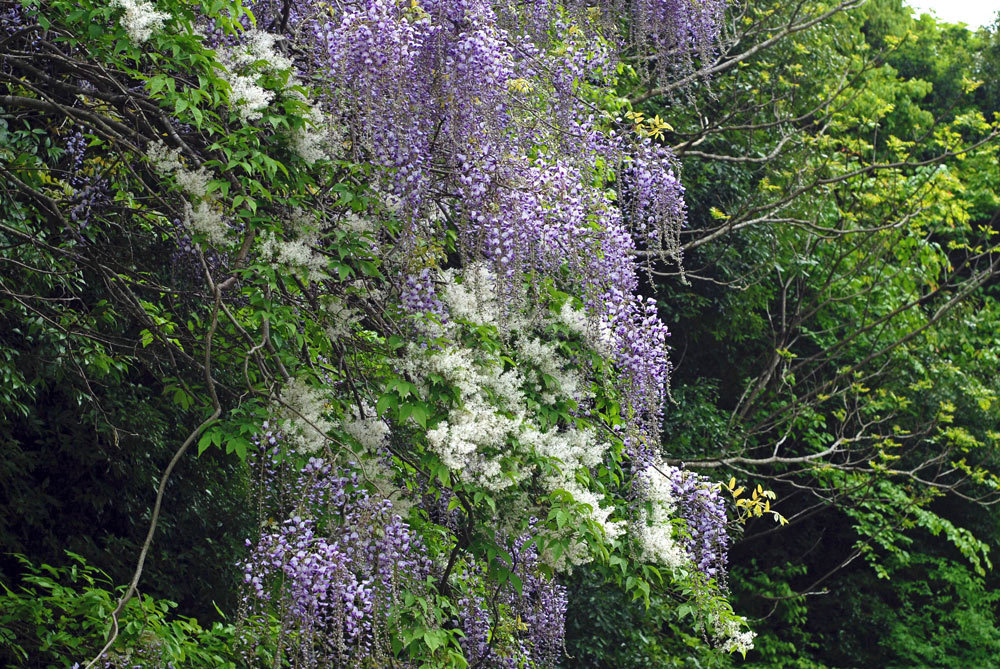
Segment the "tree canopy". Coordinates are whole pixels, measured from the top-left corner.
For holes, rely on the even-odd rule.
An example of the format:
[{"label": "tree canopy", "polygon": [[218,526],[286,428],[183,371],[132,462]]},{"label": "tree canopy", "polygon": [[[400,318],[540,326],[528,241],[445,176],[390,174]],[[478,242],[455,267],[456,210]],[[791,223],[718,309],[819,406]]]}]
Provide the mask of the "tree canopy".
[{"label": "tree canopy", "polygon": [[943,666],[989,662],[1000,643],[989,553],[1000,532],[990,511],[998,494],[998,164],[997,34],[913,18],[899,0],[825,2],[392,0],[113,0],[0,0],[0,548],[0,661],[6,666],[240,666],[351,667]]}]

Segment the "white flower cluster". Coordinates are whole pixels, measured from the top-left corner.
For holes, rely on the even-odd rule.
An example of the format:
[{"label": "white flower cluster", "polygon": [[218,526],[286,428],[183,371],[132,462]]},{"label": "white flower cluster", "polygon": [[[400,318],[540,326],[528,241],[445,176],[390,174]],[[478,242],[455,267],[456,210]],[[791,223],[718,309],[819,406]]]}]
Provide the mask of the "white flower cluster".
[{"label": "white flower cluster", "polygon": [[[536,390],[543,391],[544,387],[543,379],[539,375],[547,376],[556,381],[559,394],[579,401],[591,398],[593,394],[589,389],[582,375],[578,371],[565,369],[555,346],[538,338],[525,336],[521,336],[516,339],[517,349],[523,358],[535,365]],[[542,392],[542,399],[550,403],[556,402],[557,397],[556,392]]]},{"label": "white flower cluster", "polygon": [[593,560],[589,547],[585,542],[571,539],[566,549],[559,558],[554,559],[548,550],[543,551],[541,555],[542,560],[551,568],[555,571],[561,573],[572,573],[574,567],[580,565],[586,564]]},{"label": "white flower cluster", "polygon": [[197,170],[189,170],[184,166],[178,150],[169,148],[161,141],[151,142],[147,149],[147,158],[154,169],[161,174],[174,177],[181,188],[192,201],[184,201],[184,223],[192,229],[205,235],[212,244],[220,246],[227,244],[226,235],[229,229],[217,205],[208,195],[208,185],[213,175],[202,166]]},{"label": "white flower cluster", "polygon": [[663,565],[672,569],[676,569],[690,562],[683,547],[676,539],[672,519],[675,515],[676,505],[672,492],[670,482],[656,467],[650,467],[643,473],[647,486],[647,497],[651,507],[651,512],[643,512],[639,520],[637,533],[642,552],[641,557],[645,560]]},{"label": "white flower cluster", "polygon": [[316,278],[323,273],[326,266],[326,261],[324,257],[313,250],[312,245],[315,241],[307,237],[288,241],[280,239],[271,233],[262,236],[261,255],[273,262],[282,266],[302,270]]},{"label": "white flower cluster", "polygon": [[245,33],[240,44],[219,50],[219,58],[225,69],[222,75],[230,86],[230,105],[244,123],[259,120],[276,95],[272,92],[257,83],[261,71],[277,73],[292,68],[292,61],[274,47],[280,37],[258,30],[252,30]]},{"label": "white flower cluster", "polygon": [[279,406],[274,410],[277,415],[279,428],[291,441],[300,453],[309,454],[318,452],[326,443],[328,434],[333,427],[333,423],[326,419],[327,403],[321,390],[308,385],[304,378],[299,377],[289,381],[281,391]]},{"label": "white flower cluster", "polygon": [[374,236],[378,229],[378,222],[371,218],[367,218],[356,213],[348,209],[341,220],[340,223],[344,228],[360,235]]},{"label": "white flower cluster", "polygon": [[[461,271],[443,271],[438,292],[452,317],[435,334],[457,343],[430,349],[411,346],[401,366],[416,380],[434,375],[445,379],[459,389],[462,404],[426,435],[430,446],[462,479],[499,491],[540,472],[525,471],[523,456],[528,453],[559,463],[554,470],[547,470],[539,479],[546,491],[564,491],[590,510],[585,516],[597,523],[611,541],[623,535],[631,523],[613,518],[616,507],[581,483],[577,475],[599,464],[611,446],[591,429],[568,427],[542,429],[527,407],[526,391],[548,405],[568,398],[584,404],[594,397],[588,379],[571,365],[556,345],[533,333],[558,321],[597,352],[608,346],[607,330],[589,320],[585,312],[566,303],[555,317],[503,309],[494,275],[483,265],[476,264]],[[660,462],[642,474],[648,505],[630,525],[642,559],[674,570],[690,565],[690,560],[675,531],[676,508],[667,465]],[[493,355],[461,345],[459,321],[495,327],[519,366],[506,369],[499,354]],[[567,534],[573,548],[550,563],[561,571],[588,560],[587,551]]]},{"label": "white flower cluster", "polygon": [[171,15],[156,10],[153,4],[147,0],[112,0],[111,6],[123,9],[124,13],[119,22],[126,32],[133,43],[137,45],[141,44],[150,38],[154,32],[163,28],[164,22]]},{"label": "white flower cluster", "polygon": [[496,281],[490,269],[483,263],[475,263],[460,273],[455,270],[448,270],[443,273],[444,280],[442,294],[452,316],[456,318],[480,324],[493,326],[502,331],[511,329],[521,323],[516,322],[512,324],[501,316],[517,318],[517,314],[502,314],[500,302],[496,293]]},{"label": "white flower cluster", "polygon": [[754,647],[755,632],[744,629],[747,619],[740,617],[735,618],[728,618],[721,621],[717,618],[714,622],[716,640],[724,652],[739,652],[744,655]]},{"label": "white flower cluster", "polygon": [[[580,402],[590,399],[592,394],[582,374],[566,367],[566,361],[558,352],[555,346],[529,334],[532,324],[543,326],[552,320],[545,316],[537,317],[531,322],[522,312],[503,308],[501,300],[496,291],[497,282],[491,270],[484,263],[474,263],[463,271],[449,270],[442,273],[441,296],[452,317],[473,323],[494,326],[502,335],[510,335],[510,342],[522,360],[532,365],[526,370],[527,379],[546,402],[553,403],[560,397],[571,398]],[[571,331],[582,335],[589,332],[585,313],[564,305],[560,320],[566,317],[572,324]],[[558,387],[551,392],[545,392],[546,385],[542,376],[550,377]],[[526,296],[514,296],[513,302],[527,303]],[[456,329],[445,327],[443,334]]]},{"label": "white flower cluster", "polygon": [[185,224],[196,231],[203,233],[214,246],[221,246],[227,244],[226,235],[228,227],[219,210],[209,202],[203,200],[192,204],[185,202]]},{"label": "white flower cluster", "polygon": [[567,300],[563,305],[559,314],[559,320],[572,332],[582,337],[587,335],[590,329],[589,324],[589,320],[584,310],[578,310],[573,308],[571,301]]},{"label": "white flower cluster", "polygon": [[207,195],[208,185],[211,180],[211,175],[204,166],[195,171],[192,171],[183,169],[179,169],[174,173],[178,183],[184,191],[194,198],[198,199],[203,198]]},{"label": "white flower cluster", "polygon": [[275,48],[280,36],[254,29],[243,34],[241,43],[229,49],[227,55],[231,63],[238,67],[245,66],[263,67],[265,70],[277,72],[290,69],[293,64],[289,58]]},{"label": "white flower cluster", "polygon": [[330,317],[327,323],[326,334],[333,342],[352,334],[354,326],[360,319],[361,315],[357,310],[352,308],[340,298],[334,295],[326,295],[321,298],[321,302],[324,312]]},{"label": "white flower cluster", "polygon": [[274,97],[274,92],[266,89],[259,85],[254,77],[227,71],[225,77],[230,87],[230,104],[244,123],[252,122],[260,119],[263,115],[263,110],[269,106]]},{"label": "white flower cluster", "polygon": [[[620,537],[628,525],[623,521],[609,519],[615,507],[602,504],[603,499],[578,482],[577,473],[600,463],[610,446],[592,430],[574,427],[542,429],[527,409],[525,388],[531,388],[546,402],[590,397],[583,376],[570,368],[556,347],[529,333],[531,323],[520,313],[502,313],[494,276],[484,265],[474,265],[461,272],[444,271],[441,294],[452,318],[480,325],[492,325],[504,337],[522,366],[507,369],[500,359],[456,343],[429,350],[412,344],[400,365],[417,380],[434,375],[445,379],[459,390],[462,405],[455,407],[446,419],[427,432],[428,443],[446,465],[465,480],[499,491],[537,473],[524,468],[524,451],[558,462],[555,473],[547,472],[541,481],[547,491],[566,490],[576,502],[589,507],[588,516],[602,526],[609,539]],[[585,545],[574,542],[552,566],[558,569],[569,569],[590,559]],[[457,342],[459,325],[452,320],[442,327],[440,334]],[[555,380],[556,388],[545,388],[543,376]],[[523,457],[512,457],[521,448]],[[536,324],[548,323],[543,317]]]},{"label": "white flower cluster", "polygon": [[348,209],[342,216],[338,226],[341,230],[353,233],[360,237],[359,242],[365,246],[373,254],[377,256],[380,252],[379,236],[380,222],[375,216],[362,216]]},{"label": "white flower cluster", "polygon": [[350,209],[344,213],[341,223],[344,228],[360,235],[368,235],[373,236],[378,230],[377,222],[370,218],[362,217]]},{"label": "white flower cluster", "polygon": [[334,159],[338,153],[333,150],[336,145],[334,138],[337,134],[333,129],[333,125],[327,116],[318,108],[312,105],[303,96],[302,101],[308,105],[308,109],[303,115],[304,125],[292,131],[291,136],[291,148],[306,164],[311,165],[322,159]]},{"label": "white flower cluster", "polygon": [[169,148],[161,141],[150,142],[150,144],[147,148],[147,158],[155,169],[160,173],[169,174],[179,170],[183,169],[183,163],[181,162],[178,150]]},{"label": "white flower cluster", "polygon": [[[259,30],[252,30],[243,34],[240,44],[220,50],[219,58],[225,69],[223,75],[230,87],[230,105],[245,124],[261,119],[265,109],[274,101],[276,94],[257,83],[261,73],[284,73],[293,68],[293,61],[276,47],[282,37]],[[292,131],[290,139],[291,147],[309,166],[321,159],[332,157],[331,128],[333,124],[321,110],[312,104],[296,87],[302,84],[297,78],[289,74],[285,85],[285,94],[304,103],[307,109],[303,114],[304,125]]]},{"label": "white flower cluster", "polygon": [[[516,370],[503,371],[500,364],[489,365],[477,364],[471,350],[455,346],[429,355],[422,354],[414,347],[410,350],[409,361],[418,361],[413,370],[418,377],[430,374],[438,374],[453,383],[461,393],[462,405],[452,410],[448,418],[427,434],[429,444],[449,468],[459,473],[462,478],[496,490],[506,488],[519,480],[523,473],[502,470],[500,455],[512,437],[516,435],[524,419],[523,395],[520,388],[523,380]],[[503,406],[495,406],[490,397],[490,390]],[[504,406],[513,411],[513,417],[501,411]]]},{"label": "white flower cluster", "polygon": [[328,260],[324,255],[316,250],[320,243],[317,221],[303,210],[296,208],[290,217],[284,221],[284,234],[292,239],[285,239],[272,232],[261,233],[261,257],[276,265],[292,270],[298,270],[305,280],[314,281],[325,278]]},{"label": "white flower cluster", "polygon": [[627,523],[621,520],[609,520],[614,509],[611,505],[602,508],[601,503],[602,499],[579,483],[575,474],[579,469],[594,467],[600,463],[609,446],[606,442],[600,442],[593,429],[571,429],[563,431],[551,430],[540,432],[532,427],[527,427],[519,437],[520,443],[531,446],[537,454],[556,459],[562,463],[558,474],[548,475],[544,482],[549,491],[562,490],[570,493],[576,502],[587,505],[590,510],[590,517],[600,525],[609,539],[616,539],[624,533]]},{"label": "white flower cluster", "polygon": [[563,304],[557,319],[573,333],[579,336],[595,351],[606,357],[610,355],[613,340],[611,328],[605,319],[595,323],[589,318],[584,310],[574,308],[569,300]]},{"label": "white flower cluster", "polygon": [[371,453],[378,453],[387,442],[390,432],[389,428],[384,421],[378,418],[375,409],[366,403],[361,409],[355,406],[351,408],[350,414],[345,417],[342,424],[343,429]]}]

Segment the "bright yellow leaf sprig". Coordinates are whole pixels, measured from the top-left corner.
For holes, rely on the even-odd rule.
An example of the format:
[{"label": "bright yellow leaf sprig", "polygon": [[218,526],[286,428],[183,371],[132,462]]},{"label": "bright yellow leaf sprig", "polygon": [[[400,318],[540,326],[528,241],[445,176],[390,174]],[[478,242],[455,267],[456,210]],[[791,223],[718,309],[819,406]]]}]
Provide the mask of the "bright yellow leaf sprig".
[{"label": "bright yellow leaf sprig", "polygon": [[521,93],[530,93],[534,88],[533,84],[526,79],[522,78],[512,78],[507,81],[507,85],[510,90]]},{"label": "bright yellow leaf sprig", "polygon": [[657,115],[651,118],[647,118],[642,112],[629,111],[624,115],[635,124],[634,129],[637,134],[641,136],[656,139],[662,138],[665,131],[673,131],[672,126],[663,120]]},{"label": "bright yellow leaf sprig", "polygon": [[746,492],[745,486],[737,486],[737,479],[733,476],[727,484],[722,485],[723,489],[728,491],[733,497],[737,510],[737,520],[744,524],[752,518],[761,517],[767,514],[771,515],[775,521],[782,525],[788,524],[788,520],[778,512],[771,509],[771,501],[776,499],[776,495],[773,491],[764,490],[759,483],[747,498],[742,495]]}]

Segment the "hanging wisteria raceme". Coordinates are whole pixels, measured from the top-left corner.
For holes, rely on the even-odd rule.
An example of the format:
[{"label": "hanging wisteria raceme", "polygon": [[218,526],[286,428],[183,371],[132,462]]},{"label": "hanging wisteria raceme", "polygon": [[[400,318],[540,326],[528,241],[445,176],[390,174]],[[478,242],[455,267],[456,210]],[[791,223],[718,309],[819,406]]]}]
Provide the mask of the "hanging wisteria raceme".
[{"label": "hanging wisteria raceme", "polygon": [[99,176],[89,176],[87,177],[77,177],[76,182],[77,191],[70,197],[69,220],[80,228],[85,228],[88,224],[91,213],[94,209],[108,204],[110,194],[107,181]]},{"label": "hanging wisteria raceme", "polygon": [[80,173],[83,164],[86,147],[86,140],[82,132],[76,129],[65,142],[66,155],[70,164],[66,167],[69,174],[68,182],[75,187],[80,183],[82,175]]},{"label": "hanging wisteria raceme", "polygon": [[[107,180],[99,174],[84,172],[84,162],[86,151],[86,139],[80,129],[75,129],[66,139],[64,145],[65,152],[62,159],[64,166],[65,180],[72,190],[67,197],[68,218],[78,231],[87,227],[91,211],[108,204],[110,194]],[[19,16],[14,10],[8,10],[3,17],[9,20]]]},{"label": "hanging wisteria raceme", "polygon": [[682,72],[689,66],[691,57],[704,54],[713,48],[722,25],[723,15],[728,3],[722,0],[611,0],[617,16],[625,15],[629,17],[629,46],[637,46],[656,55],[652,70],[661,75]]},{"label": "hanging wisteria raceme", "polygon": [[[498,564],[512,573],[520,584],[520,589],[509,579],[490,603],[484,595],[467,594],[459,603],[459,610],[463,612],[459,623],[464,634],[461,643],[469,665],[492,669],[517,669],[521,667],[555,667],[563,654],[567,600],[567,589],[539,572],[540,561],[529,531],[512,541],[510,554],[515,564],[510,565],[501,559]],[[500,646],[495,643],[495,626],[499,624],[498,615],[502,609],[508,621],[513,620],[516,627],[514,637],[516,642]],[[482,574],[473,570],[465,579],[475,581],[482,579]]]},{"label": "hanging wisteria raceme", "polygon": [[729,539],[726,530],[726,518],[725,503],[718,484],[700,475],[677,468],[671,468],[668,472],[673,495],[677,503],[679,515],[686,521],[686,532],[682,538],[682,542],[691,560],[706,578],[723,580],[726,572]]},{"label": "hanging wisteria raceme", "polygon": [[[288,650],[298,666],[362,666],[366,660],[388,662],[389,646],[387,622],[403,590],[418,590],[431,568],[418,539],[393,510],[390,502],[368,496],[354,472],[342,475],[323,459],[311,457],[288,492],[297,500],[293,514],[274,525],[267,525],[242,568],[246,585],[245,625],[268,625],[267,620],[254,618],[270,602],[278,612],[282,635],[295,641]],[[272,448],[266,447],[260,452],[266,480],[274,481]],[[268,433],[265,443],[274,435]]]},{"label": "hanging wisteria raceme", "polygon": [[447,310],[444,303],[436,296],[436,287],[432,273],[429,269],[425,268],[418,273],[409,274],[405,277],[400,296],[403,308],[410,314],[429,314],[440,320],[447,319]]},{"label": "hanging wisteria raceme", "polygon": [[522,534],[514,541],[511,553],[514,560],[514,572],[520,579],[522,586],[519,593],[512,592],[509,605],[524,627],[524,642],[522,647],[529,662],[535,666],[555,666],[562,655],[565,630],[565,614],[568,601],[566,588],[540,573],[540,561],[536,545],[530,542],[533,525],[529,525],[529,533]]}]

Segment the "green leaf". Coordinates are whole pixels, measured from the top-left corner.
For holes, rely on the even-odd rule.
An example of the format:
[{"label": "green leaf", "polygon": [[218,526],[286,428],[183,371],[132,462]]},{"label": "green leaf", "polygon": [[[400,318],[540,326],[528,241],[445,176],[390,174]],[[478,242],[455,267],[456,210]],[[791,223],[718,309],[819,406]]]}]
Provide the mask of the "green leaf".
[{"label": "green leaf", "polygon": [[385,416],[387,412],[394,409],[398,406],[399,400],[398,396],[394,393],[387,393],[380,396],[376,403],[376,410],[379,416]]},{"label": "green leaf", "polygon": [[227,454],[235,452],[241,460],[245,460],[250,443],[244,437],[236,437],[227,441],[226,446],[226,452]]},{"label": "green leaf", "polygon": [[198,443],[198,454],[199,456],[212,445],[212,436],[210,432],[205,432],[199,440]]}]

